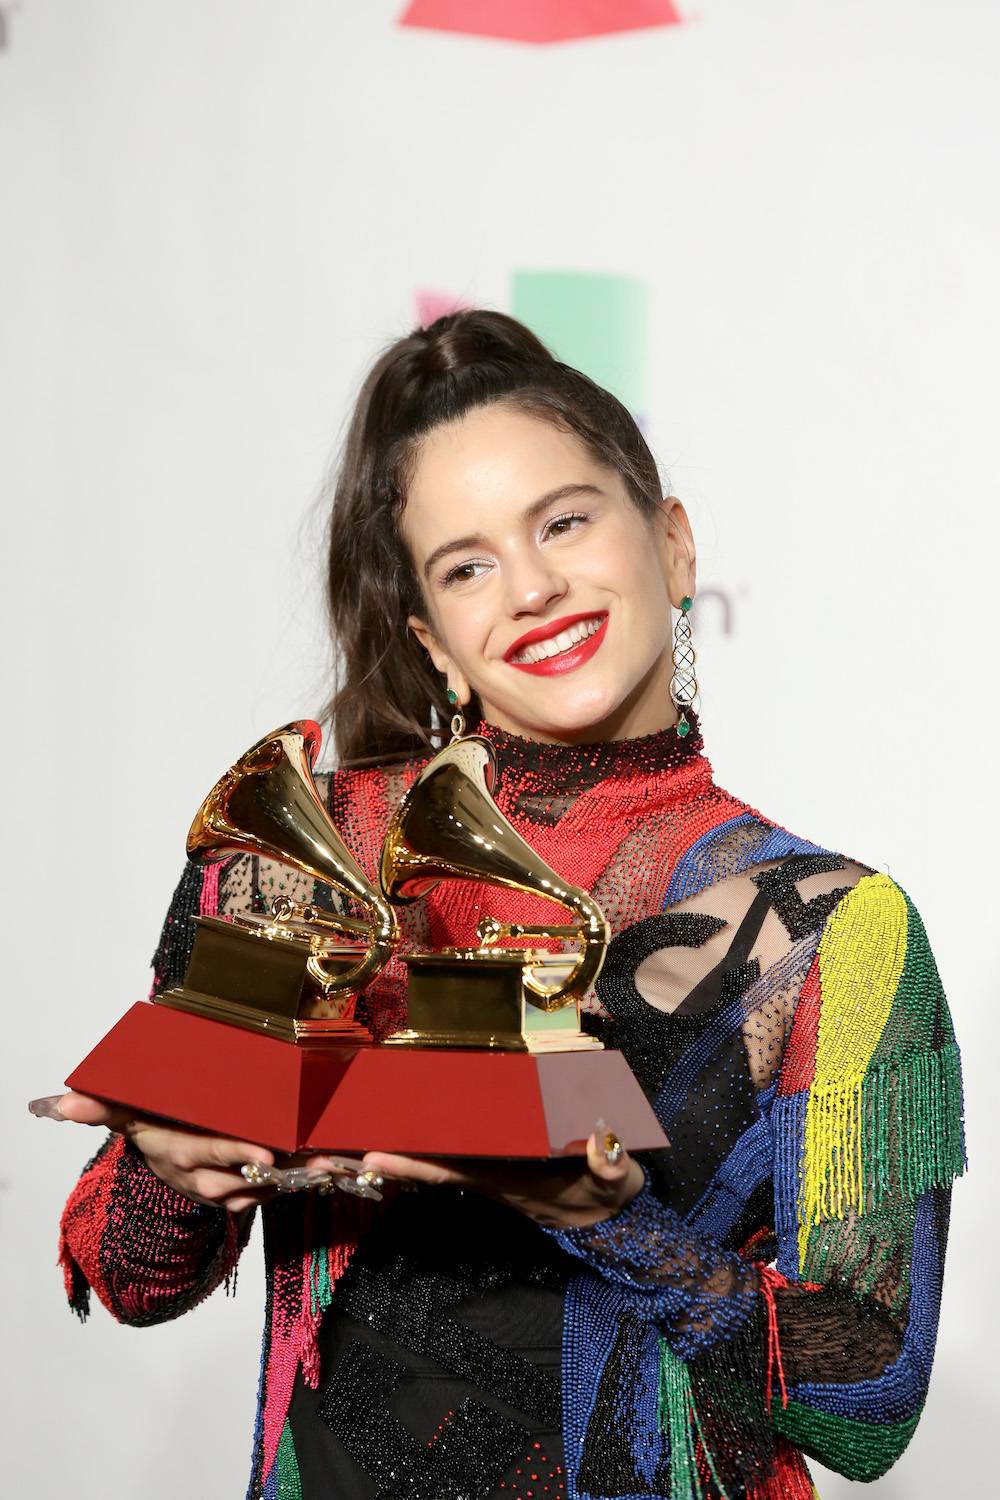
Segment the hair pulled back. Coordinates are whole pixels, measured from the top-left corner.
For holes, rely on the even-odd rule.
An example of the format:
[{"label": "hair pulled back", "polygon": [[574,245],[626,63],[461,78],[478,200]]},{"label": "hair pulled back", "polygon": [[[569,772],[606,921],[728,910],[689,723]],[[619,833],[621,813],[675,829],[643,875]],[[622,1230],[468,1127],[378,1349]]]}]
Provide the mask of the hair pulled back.
[{"label": "hair pulled back", "polygon": [[636,507],[651,514],[662,498],[656,463],[633,417],[616,397],[576,370],[558,361],[524,323],[493,310],[469,309],[448,314],[392,343],[379,357],[361,387],[332,484],[328,556],[328,606],[337,657],[335,693],[329,705],[338,757],[342,764],[424,751],[430,746],[434,720],[445,723],[452,716],[444,681],[406,624],[410,614],[428,616],[420,586],[399,522],[422,438],[439,425],[458,420],[472,409],[500,401],[575,434],[598,462],[618,470]]}]

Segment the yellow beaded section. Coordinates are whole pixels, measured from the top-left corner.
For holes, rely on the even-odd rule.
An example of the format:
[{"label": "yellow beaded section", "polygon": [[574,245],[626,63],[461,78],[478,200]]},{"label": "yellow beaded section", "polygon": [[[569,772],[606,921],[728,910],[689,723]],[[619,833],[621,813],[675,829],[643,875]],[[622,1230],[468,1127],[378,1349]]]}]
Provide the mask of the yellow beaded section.
[{"label": "yellow beaded section", "polygon": [[799,1260],[804,1264],[810,1228],[822,1221],[865,1212],[865,1177],[862,1156],[862,1083],[889,1017],[905,962],[908,919],[906,901],[896,884],[885,875],[864,876],[832,912],[818,948],[821,1001],[815,1074],[806,1109],[803,1178],[799,1209]]}]

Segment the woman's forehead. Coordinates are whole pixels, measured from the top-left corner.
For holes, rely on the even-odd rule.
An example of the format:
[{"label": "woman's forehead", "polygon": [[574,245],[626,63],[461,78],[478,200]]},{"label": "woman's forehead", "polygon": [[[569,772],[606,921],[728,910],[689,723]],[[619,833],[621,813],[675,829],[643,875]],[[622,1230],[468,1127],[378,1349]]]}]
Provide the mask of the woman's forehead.
[{"label": "woman's forehead", "polygon": [[422,441],[412,468],[402,517],[404,529],[413,539],[444,522],[484,520],[526,512],[544,493],[572,484],[608,487],[608,469],[597,461],[575,434],[541,418],[498,404],[473,410],[460,420],[433,429]]}]

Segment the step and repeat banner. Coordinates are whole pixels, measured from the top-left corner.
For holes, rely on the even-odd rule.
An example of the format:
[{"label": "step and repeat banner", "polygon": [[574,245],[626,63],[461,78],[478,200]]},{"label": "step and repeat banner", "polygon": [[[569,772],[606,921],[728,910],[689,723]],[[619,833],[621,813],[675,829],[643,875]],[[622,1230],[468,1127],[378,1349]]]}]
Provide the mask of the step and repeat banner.
[{"label": "step and repeat banner", "polygon": [[[2,1219],[8,1491],[98,1497],[239,1496],[246,1479],[265,1283],[255,1236],[233,1297],[221,1292],[177,1323],[139,1331],[117,1327],[99,1306],[83,1327],[66,1310],[55,1259],[59,1207],[98,1136],[29,1119],[24,1100],[50,1091],[149,983],[148,960],[181,865],[187,823],[211,780],[259,733],[320,709],[330,681],[322,598],[324,481],[364,372],[388,341],[454,307],[487,305],[522,317],[560,355],[615,391],[641,422],[671,491],[686,502],[699,546],[699,592],[693,619],[708,753],[721,783],[793,830],[894,875],[922,909],[945,980],[968,1065],[971,1176],[958,1184],[938,1362],[927,1410],[907,1453],[875,1489],[898,1500],[988,1488],[995,1383],[982,1284],[997,1224],[990,1182],[989,1018],[999,1001],[993,896],[996,472],[998,14],[991,4],[921,0],[412,0],[198,0],[10,0],[0,5],[0,404],[7,727],[3,781],[8,925]],[[847,1495],[846,1480],[816,1473],[823,1500]]]}]

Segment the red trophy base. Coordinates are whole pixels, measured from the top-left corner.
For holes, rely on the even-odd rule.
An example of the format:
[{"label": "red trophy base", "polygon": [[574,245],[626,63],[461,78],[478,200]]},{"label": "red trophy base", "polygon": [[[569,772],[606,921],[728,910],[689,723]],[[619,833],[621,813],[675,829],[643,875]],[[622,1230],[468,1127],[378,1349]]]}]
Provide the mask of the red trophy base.
[{"label": "red trophy base", "polygon": [[359,1154],[371,1149],[417,1155],[540,1158],[581,1155],[598,1118],[607,1118],[629,1151],[660,1148],[669,1143],[622,1054],[607,1050],[540,1054],[349,1045],[323,1046],[294,1044],[149,1002],[137,1002],[66,1080],[70,1088],[147,1113],[284,1152],[309,1151]]}]

